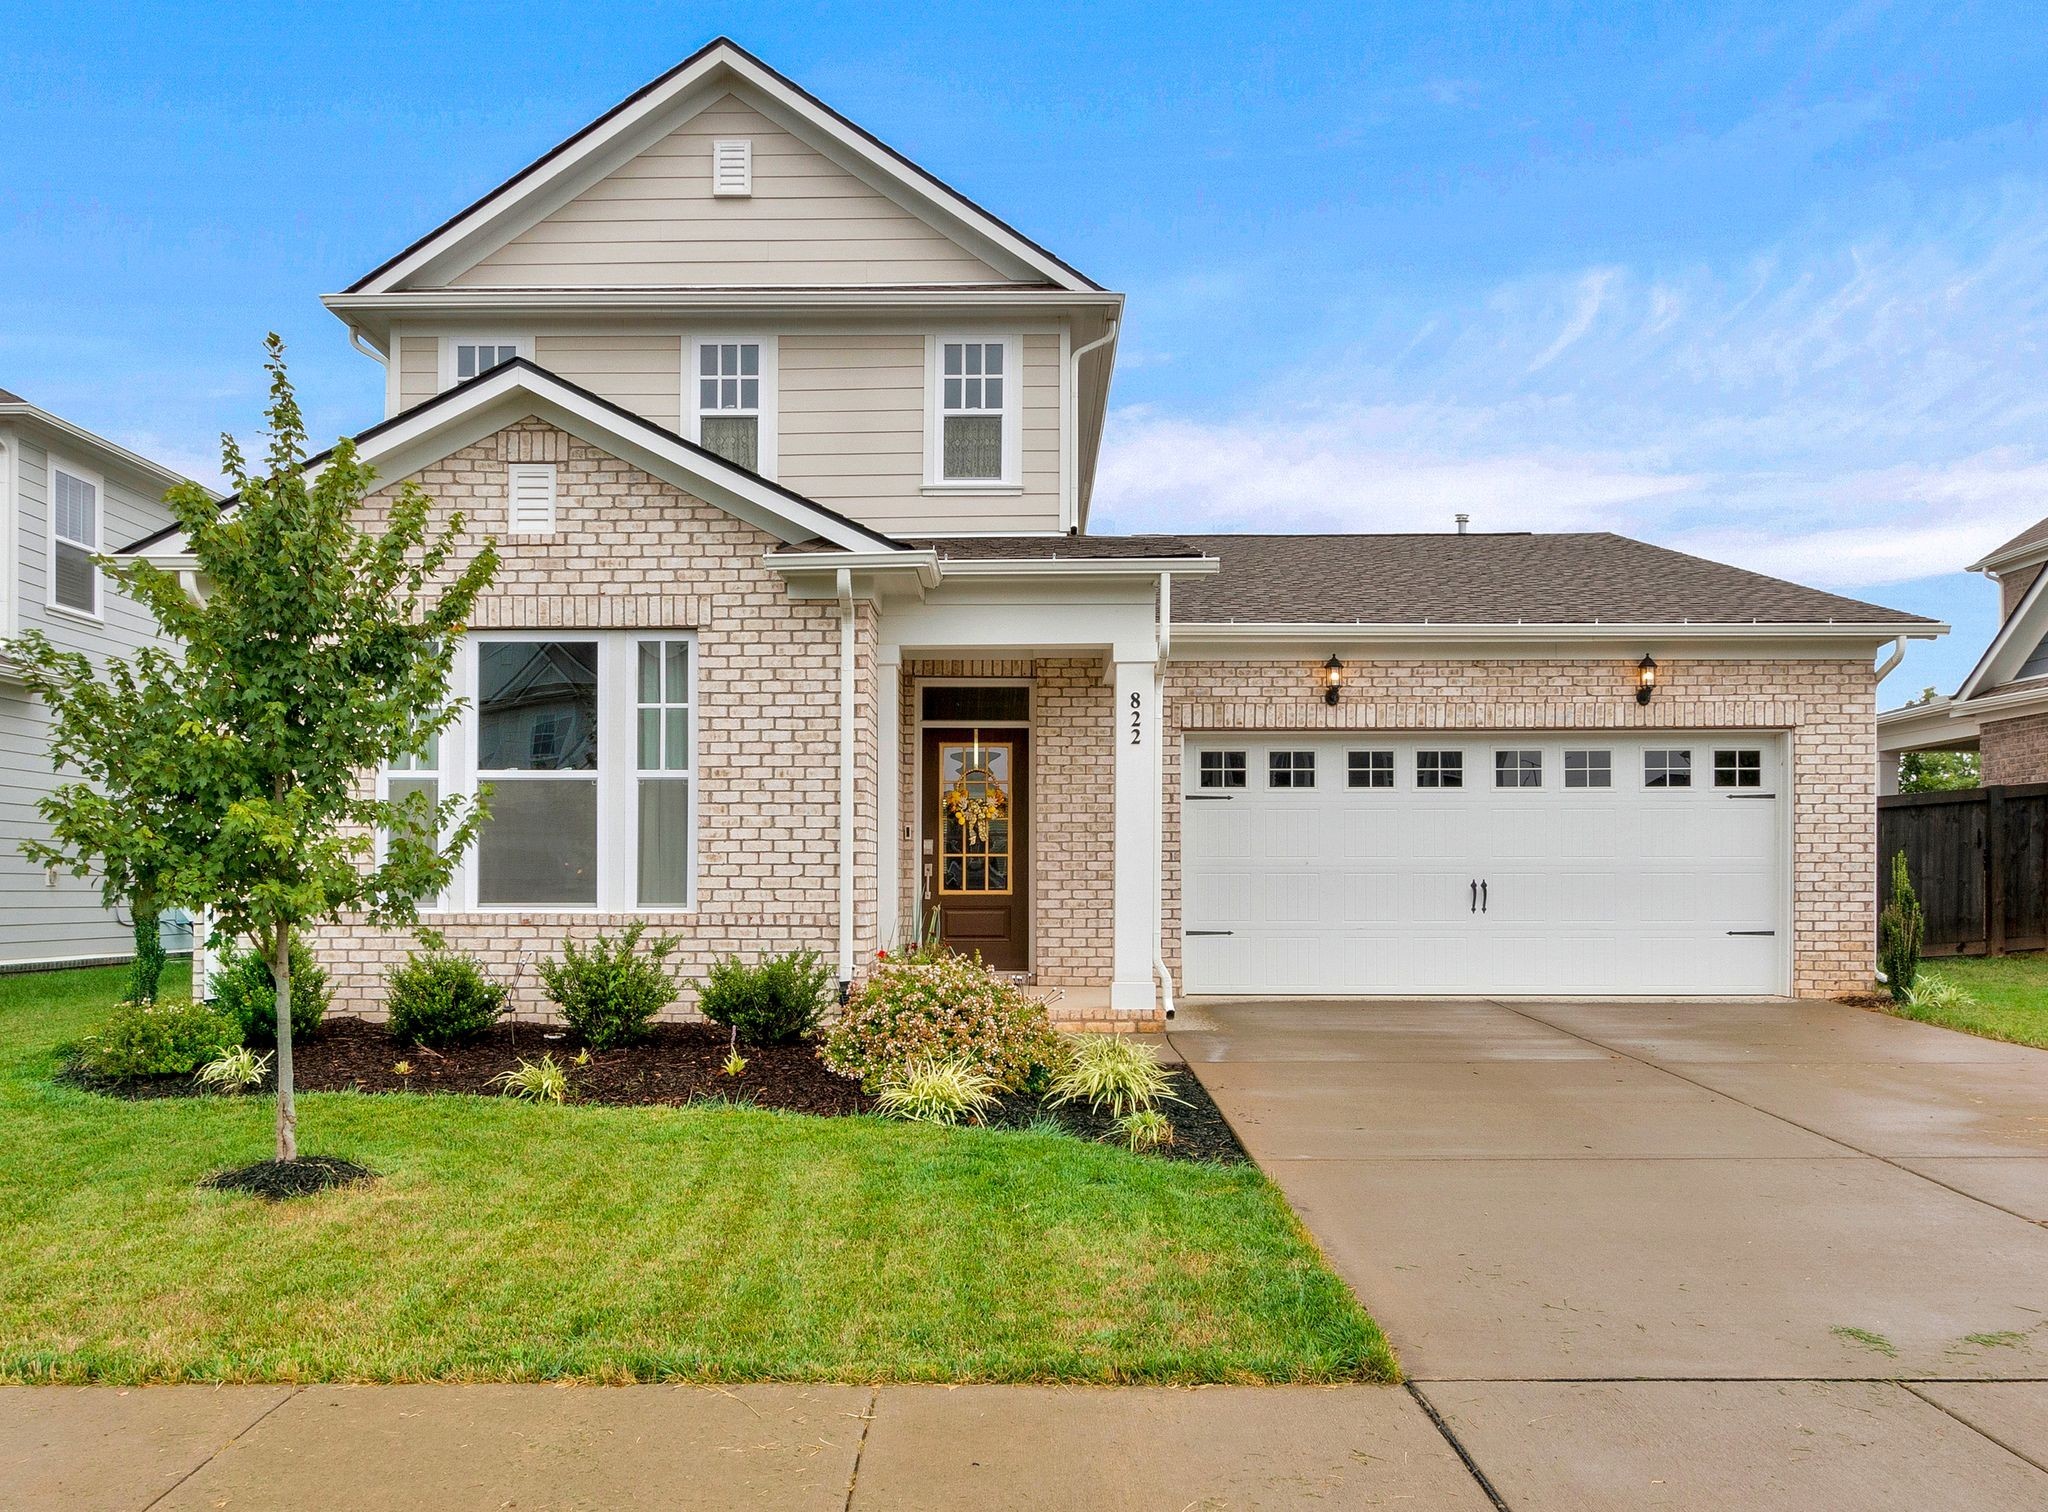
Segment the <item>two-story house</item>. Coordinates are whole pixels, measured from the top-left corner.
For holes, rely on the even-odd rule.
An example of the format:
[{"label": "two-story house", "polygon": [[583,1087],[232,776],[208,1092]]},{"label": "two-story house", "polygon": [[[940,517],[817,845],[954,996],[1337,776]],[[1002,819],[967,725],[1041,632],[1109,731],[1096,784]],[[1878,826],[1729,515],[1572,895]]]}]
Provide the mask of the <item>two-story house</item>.
[{"label": "two-story house", "polygon": [[[98,881],[31,864],[18,848],[23,840],[50,838],[37,805],[62,780],[51,760],[48,709],[19,679],[5,643],[28,629],[40,629],[57,647],[98,657],[129,654],[156,635],[153,622],[142,608],[112,589],[93,560],[99,553],[169,524],[163,495],[183,477],[5,390],[0,390],[0,969],[63,965],[128,958],[133,952],[129,924],[103,907]],[[175,946],[180,925],[166,939]]]},{"label": "two-story house", "polygon": [[[410,479],[499,541],[504,563],[457,664],[464,720],[428,759],[379,780],[447,792],[492,784],[494,815],[433,920],[449,938],[514,972],[525,953],[634,917],[684,937],[688,972],[725,954],[819,947],[851,978],[876,951],[925,931],[1062,993],[1057,1015],[1111,1026],[1154,1022],[1180,992],[1210,994],[1762,994],[1864,987],[1873,973],[1874,655],[1935,623],[1609,535],[1105,536],[1088,528],[1124,301],[727,40],[690,57],[326,302],[386,376],[386,417],[358,439],[386,480]],[[343,991],[372,1011],[403,939],[340,928],[319,943]],[[524,971],[520,1007],[545,1007]],[[176,557],[168,536],[134,549]]]}]

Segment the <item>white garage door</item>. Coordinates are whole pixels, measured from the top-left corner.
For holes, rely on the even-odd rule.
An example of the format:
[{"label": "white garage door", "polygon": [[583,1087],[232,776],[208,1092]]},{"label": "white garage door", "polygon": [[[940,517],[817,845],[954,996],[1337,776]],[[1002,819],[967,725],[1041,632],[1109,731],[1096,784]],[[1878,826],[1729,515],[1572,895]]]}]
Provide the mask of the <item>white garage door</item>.
[{"label": "white garage door", "polygon": [[1199,994],[1778,994],[1788,986],[1781,822],[1790,802],[1779,738],[1686,732],[1614,737],[1199,737],[1188,740],[1183,768],[1183,915],[1186,991]]}]

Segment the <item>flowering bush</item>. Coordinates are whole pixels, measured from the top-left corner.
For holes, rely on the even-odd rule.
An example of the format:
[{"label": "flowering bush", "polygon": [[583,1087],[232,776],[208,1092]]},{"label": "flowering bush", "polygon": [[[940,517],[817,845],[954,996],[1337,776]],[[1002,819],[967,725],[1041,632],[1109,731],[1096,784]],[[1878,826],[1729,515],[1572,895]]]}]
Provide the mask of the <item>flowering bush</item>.
[{"label": "flowering bush", "polygon": [[1061,1060],[1061,1043],[1048,1022],[1043,1004],[995,976],[978,961],[954,953],[881,960],[826,1037],[822,1057],[833,1070],[858,1078],[872,1091],[887,1077],[903,1074],[914,1063],[953,1062],[993,1078],[1000,1089],[1014,1091],[1045,1080],[1049,1069]]}]

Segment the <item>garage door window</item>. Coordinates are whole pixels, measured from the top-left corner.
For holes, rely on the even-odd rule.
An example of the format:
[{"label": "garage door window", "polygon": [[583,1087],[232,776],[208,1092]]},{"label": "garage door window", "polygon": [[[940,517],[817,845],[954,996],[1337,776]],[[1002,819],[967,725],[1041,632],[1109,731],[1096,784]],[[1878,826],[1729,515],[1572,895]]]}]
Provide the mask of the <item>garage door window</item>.
[{"label": "garage door window", "polygon": [[1612,786],[1612,753],[1604,750],[1569,750],[1564,753],[1564,784],[1567,789],[1608,788]]},{"label": "garage door window", "polygon": [[1297,751],[1276,751],[1269,754],[1269,787],[1306,789],[1315,787],[1315,752],[1311,750]]},{"label": "garage door window", "polygon": [[1394,784],[1394,755],[1392,751],[1350,751],[1348,755],[1348,785],[1352,788],[1392,788]]},{"label": "garage door window", "polygon": [[1495,784],[1497,788],[1535,788],[1542,786],[1542,753],[1538,750],[1504,750],[1494,752]]},{"label": "garage door window", "polygon": [[1761,786],[1761,754],[1759,750],[1743,749],[1715,750],[1714,757],[1714,786],[1718,788],[1753,788]]},{"label": "garage door window", "polygon": [[1247,757],[1244,751],[1204,751],[1199,754],[1199,787],[1206,789],[1241,789],[1247,786]]},{"label": "garage door window", "polygon": [[1645,752],[1645,786],[1652,788],[1682,788],[1691,786],[1692,753],[1688,750],[1653,750]]},{"label": "garage door window", "polygon": [[1416,779],[1418,788],[1461,788],[1463,784],[1463,754],[1459,751],[1434,751],[1427,750],[1416,753]]}]

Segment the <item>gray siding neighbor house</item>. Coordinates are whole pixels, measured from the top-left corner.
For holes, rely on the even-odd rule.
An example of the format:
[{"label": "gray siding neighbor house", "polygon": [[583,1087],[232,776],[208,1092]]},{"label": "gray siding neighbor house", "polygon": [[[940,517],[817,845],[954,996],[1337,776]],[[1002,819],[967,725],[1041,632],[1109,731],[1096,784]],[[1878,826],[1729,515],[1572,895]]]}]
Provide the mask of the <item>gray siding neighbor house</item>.
[{"label": "gray siding neighbor house", "polygon": [[140,607],[114,591],[90,558],[171,521],[161,496],[183,477],[0,389],[0,626],[0,969],[126,957],[132,953],[127,921],[102,907],[96,880],[48,872],[23,857],[21,840],[48,833],[36,803],[60,781],[49,754],[49,711],[22,683],[7,645],[24,630],[41,629],[56,645],[100,658],[128,653],[152,637],[152,623]]}]

